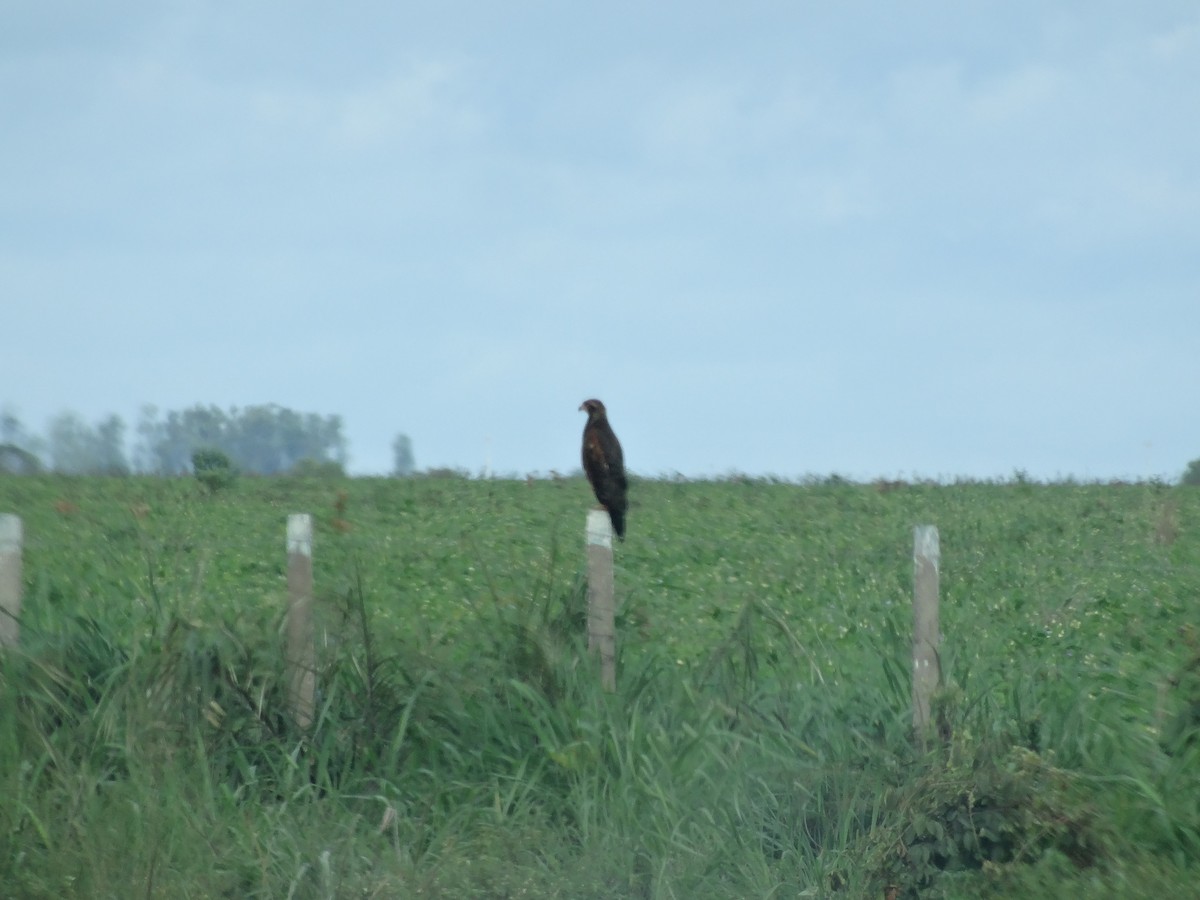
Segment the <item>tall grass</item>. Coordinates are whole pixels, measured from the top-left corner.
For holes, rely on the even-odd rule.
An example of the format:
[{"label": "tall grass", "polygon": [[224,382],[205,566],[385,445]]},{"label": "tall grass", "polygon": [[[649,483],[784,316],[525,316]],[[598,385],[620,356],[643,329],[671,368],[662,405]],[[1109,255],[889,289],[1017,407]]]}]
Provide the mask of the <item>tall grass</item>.
[{"label": "tall grass", "polygon": [[[504,541],[494,541],[438,516],[503,513],[526,486],[353,484],[362,513],[354,528],[317,543],[323,619],[316,723],[302,731],[289,716],[277,615],[261,608],[282,575],[268,551],[231,555],[202,541],[202,523],[288,510],[307,488],[267,481],[238,498],[184,498],[151,483],[121,490],[164,491],[151,504],[172,509],[151,528],[117,515],[123,497],[76,503],[105,540],[99,554],[57,557],[48,543],[31,550],[29,614],[21,648],[0,661],[0,882],[11,897],[869,897],[1192,896],[1200,838],[1200,741],[1195,740],[1194,651],[1178,615],[1197,580],[1186,543],[1197,539],[1190,497],[1171,497],[1177,529],[1169,546],[1155,537],[1162,504],[1148,493],[999,485],[879,493],[847,485],[644,484],[643,535],[619,557],[623,647],[617,693],[603,692],[582,642],[584,589],[558,521],[562,487],[547,484],[537,506],[520,506]],[[891,523],[938,518],[947,545],[945,669],[951,683],[936,702],[949,736],[925,746],[910,735],[905,528],[871,530],[881,516]],[[671,542],[670,520],[711,522],[716,509],[726,523],[718,538]],[[1105,520],[1107,547],[1078,524],[1104,512]],[[1122,553],[1120,567],[1093,565],[1102,550]],[[414,539],[398,549],[380,541],[409,528]],[[262,584],[252,609],[243,595],[246,582]],[[51,483],[52,492],[100,487]]]}]

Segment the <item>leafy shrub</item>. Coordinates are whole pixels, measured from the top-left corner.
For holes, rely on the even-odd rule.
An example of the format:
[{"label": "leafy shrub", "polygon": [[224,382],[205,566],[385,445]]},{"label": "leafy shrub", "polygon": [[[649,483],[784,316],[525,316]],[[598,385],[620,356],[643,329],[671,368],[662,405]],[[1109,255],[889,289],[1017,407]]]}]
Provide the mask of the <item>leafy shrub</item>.
[{"label": "leafy shrub", "polygon": [[926,773],[896,788],[886,825],[866,835],[866,860],[886,892],[895,897],[919,897],[937,881],[940,873],[962,873],[1036,861],[1049,851],[1060,854],[1081,869],[1093,865],[1103,854],[1105,840],[1092,809],[1077,796],[1075,776],[1031,750],[998,742],[972,748],[960,747],[942,764],[934,763]]},{"label": "leafy shrub", "polygon": [[224,452],[214,449],[202,449],[195,451],[192,455],[193,471],[197,479],[211,494],[231,486],[236,479],[237,471],[229,458]]}]

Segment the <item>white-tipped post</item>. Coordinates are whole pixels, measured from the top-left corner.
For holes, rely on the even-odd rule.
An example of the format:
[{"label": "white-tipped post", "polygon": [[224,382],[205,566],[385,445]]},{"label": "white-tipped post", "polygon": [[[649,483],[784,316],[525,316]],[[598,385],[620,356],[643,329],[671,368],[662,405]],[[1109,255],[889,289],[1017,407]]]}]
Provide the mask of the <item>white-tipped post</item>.
[{"label": "white-tipped post", "polygon": [[912,653],[913,663],[912,695],[913,701],[913,723],[915,732],[922,737],[926,734],[930,721],[932,696],[941,683],[939,648],[939,599],[940,549],[938,529],[930,524],[914,527],[914,623]]},{"label": "white-tipped post", "polygon": [[308,514],[292,514],[287,519],[287,541],[288,563],[287,573],[288,601],[286,629],[286,656],[288,667],[289,699],[293,716],[300,728],[307,729],[313,721],[315,702],[315,649],[312,619],[313,585],[312,551],[312,517]]},{"label": "white-tipped post", "polygon": [[588,511],[586,523],[586,539],[588,578],[588,645],[591,652],[599,656],[602,687],[607,691],[614,691],[616,678],[615,655],[615,608],[612,539],[613,535],[610,517],[606,509]]},{"label": "white-tipped post", "polygon": [[12,514],[0,514],[0,648],[19,644],[19,629],[22,594],[22,554],[23,532],[21,518]]}]

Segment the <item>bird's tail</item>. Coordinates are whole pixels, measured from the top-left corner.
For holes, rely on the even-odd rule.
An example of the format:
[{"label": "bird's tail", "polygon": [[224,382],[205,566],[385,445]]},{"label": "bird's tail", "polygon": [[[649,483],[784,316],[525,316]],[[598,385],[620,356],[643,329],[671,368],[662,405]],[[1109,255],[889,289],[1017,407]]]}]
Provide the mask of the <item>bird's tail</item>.
[{"label": "bird's tail", "polygon": [[626,528],[625,521],[625,515],[624,511],[620,511],[609,509],[610,518],[615,532],[619,540],[624,541]]}]

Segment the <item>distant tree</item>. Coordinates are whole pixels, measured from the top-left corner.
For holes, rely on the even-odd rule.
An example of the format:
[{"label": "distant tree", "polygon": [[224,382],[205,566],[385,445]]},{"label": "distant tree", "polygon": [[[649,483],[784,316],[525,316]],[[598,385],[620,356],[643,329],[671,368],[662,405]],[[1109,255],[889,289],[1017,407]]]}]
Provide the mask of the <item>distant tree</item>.
[{"label": "distant tree", "polygon": [[197,405],[181,412],[173,411],[167,414],[167,437],[173,454],[187,460],[196,449],[217,449],[226,450],[229,443],[229,417],[219,408],[214,405],[207,406]]},{"label": "distant tree", "polygon": [[415,460],[410,437],[402,433],[396,436],[392,445],[394,462],[392,475],[399,477],[406,477],[412,475],[415,470]]},{"label": "distant tree", "polygon": [[65,412],[58,415],[51,420],[48,427],[49,453],[51,467],[55,472],[70,474],[79,474],[86,471],[89,457],[90,430],[84,421],[75,413]]},{"label": "distant tree", "polygon": [[1200,458],[1190,462],[1186,470],[1181,479],[1181,483],[1185,485],[1193,485],[1200,486]]},{"label": "distant tree", "polygon": [[137,436],[134,446],[132,463],[137,471],[145,473],[168,473],[169,469],[158,456],[158,452],[165,435],[165,427],[159,418],[158,408],[152,404],[145,404],[141,407],[136,431]]},{"label": "distant tree", "polygon": [[13,475],[30,475],[37,474],[42,471],[41,462],[36,455],[15,444],[9,443],[0,443],[0,474]]},{"label": "distant tree", "polygon": [[125,424],[118,415],[109,415],[98,423],[95,430],[96,467],[92,470],[102,474],[117,475],[129,475],[130,467],[125,451]]},{"label": "distant tree", "polygon": [[272,404],[224,411],[214,406],[198,405],[182,411],[171,411],[161,420],[155,407],[144,407],[138,429],[138,466],[169,475],[187,471],[194,451],[214,448],[226,454],[239,470],[268,475],[290,472],[303,460],[343,467],[347,456],[341,417],[304,414]]},{"label": "distant tree", "polygon": [[0,410],[0,472],[11,474],[31,474],[41,471],[44,467],[41,455],[44,450],[44,442],[37,436],[27,432],[15,411],[7,406]]},{"label": "distant tree", "polygon": [[[343,472],[348,454],[340,417],[298,412],[271,404],[224,410],[212,405],[199,405],[162,415],[154,405],[144,405],[140,410],[133,450],[133,469],[139,472],[176,475],[194,471],[193,455],[200,450],[217,450],[228,457],[234,469],[268,475],[292,472],[303,460],[327,473]],[[53,471],[68,474],[126,474],[132,469],[125,448],[125,424],[118,415],[108,415],[92,427],[74,412],[63,412],[50,421],[45,441],[27,435],[15,414],[7,409],[0,411],[0,446],[11,448],[4,454],[8,469],[26,471],[41,455]]]},{"label": "distant tree", "polygon": [[24,436],[24,428],[15,412],[8,407],[4,407],[0,412],[0,443],[16,445],[20,445]]},{"label": "distant tree", "polygon": [[292,424],[290,420],[295,414],[286,410],[278,411],[267,406],[256,406],[240,411],[233,409],[229,418],[227,436],[223,445],[243,470],[269,475],[287,470],[295,460],[289,458],[287,447],[296,440],[290,432]]},{"label": "distant tree", "polygon": [[92,428],[77,413],[66,411],[51,420],[48,430],[48,450],[52,470],[65,474],[104,474],[109,475],[128,474],[129,468],[124,449],[124,424],[118,415],[110,415]]},{"label": "distant tree", "polygon": [[302,459],[317,463],[332,463],[341,468],[346,460],[346,443],[341,433],[342,424],[340,416],[323,416],[316,414],[302,414],[273,404],[250,407],[241,411],[234,410],[229,419],[227,446],[231,456],[242,469],[268,475],[291,472]]},{"label": "distant tree", "polygon": [[137,458],[143,470],[168,475],[180,475],[192,469],[192,453],[202,449],[226,449],[228,427],[226,414],[215,406],[205,407],[198,405],[183,411],[169,411],[164,419],[160,419],[157,407],[143,406],[137,430],[138,434]]}]

